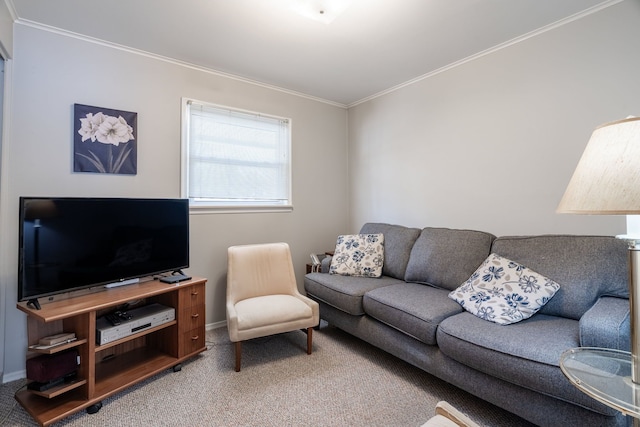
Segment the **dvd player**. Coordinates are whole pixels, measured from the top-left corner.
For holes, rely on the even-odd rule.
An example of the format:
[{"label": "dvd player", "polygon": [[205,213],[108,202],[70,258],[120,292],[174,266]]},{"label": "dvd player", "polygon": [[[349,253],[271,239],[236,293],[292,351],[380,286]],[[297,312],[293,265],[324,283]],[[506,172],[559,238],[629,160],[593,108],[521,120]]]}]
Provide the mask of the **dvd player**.
[{"label": "dvd player", "polygon": [[175,308],[155,303],[134,309],[128,310],[129,320],[122,320],[120,324],[114,326],[104,315],[96,320],[96,344],[103,345],[121,339],[150,328],[155,327],[175,320]]}]

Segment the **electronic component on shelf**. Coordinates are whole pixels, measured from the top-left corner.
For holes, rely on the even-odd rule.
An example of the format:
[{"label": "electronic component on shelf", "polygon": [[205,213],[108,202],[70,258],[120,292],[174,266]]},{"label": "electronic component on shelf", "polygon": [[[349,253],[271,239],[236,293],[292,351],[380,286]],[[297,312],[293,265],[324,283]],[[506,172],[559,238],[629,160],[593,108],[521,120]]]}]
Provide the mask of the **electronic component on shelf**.
[{"label": "electronic component on shelf", "polygon": [[40,338],[38,342],[39,346],[52,346],[54,345],[68,342],[76,337],[75,333],[71,332],[72,333],[61,333],[54,335],[44,337]]},{"label": "electronic component on shelf", "polygon": [[72,337],[74,338],[70,338],[65,341],[59,342],[55,344],[47,345],[42,345],[38,344],[32,345],[27,348],[30,350],[46,350],[66,344],[70,343],[77,340],[77,337]]},{"label": "electronic component on shelf", "polygon": [[175,308],[155,303],[130,310],[122,316],[117,316],[121,323],[113,324],[105,315],[96,320],[96,344],[103,345],[121,339],[147,329],[167,323],[175,320]]},{"label": "electronic component on shelf", "polygon": [[46,384],[64,377],[76,371],[79,361],[79,352],[74,349],[50,355],[44,355],[28,359],[26,363],[26,371],[28,379],[39,383]]},{"label": "electronic component on shelf", "polygon": [[49,390],[53,388],[75,380],[77,377],[77,372],[75,371],[64,376],[56,378],[46,382],[40,382],[34,381],[29,383],[26,387],[31,390],[42,392]]}]

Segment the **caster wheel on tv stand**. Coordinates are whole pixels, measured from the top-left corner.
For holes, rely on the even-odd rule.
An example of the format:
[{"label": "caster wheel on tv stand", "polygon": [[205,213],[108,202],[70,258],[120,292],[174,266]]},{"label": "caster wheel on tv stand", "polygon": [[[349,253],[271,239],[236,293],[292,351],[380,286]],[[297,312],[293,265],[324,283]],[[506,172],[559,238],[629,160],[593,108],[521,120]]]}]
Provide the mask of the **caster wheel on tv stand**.
[{"label": "caster wheel on tv stand", "polygon": [[86,408],[86,412],[89,414],[94,414],[98,412],[99,412],[103,405],[102,406],[102,402],[98,402],[98,403],[92,405]]}]

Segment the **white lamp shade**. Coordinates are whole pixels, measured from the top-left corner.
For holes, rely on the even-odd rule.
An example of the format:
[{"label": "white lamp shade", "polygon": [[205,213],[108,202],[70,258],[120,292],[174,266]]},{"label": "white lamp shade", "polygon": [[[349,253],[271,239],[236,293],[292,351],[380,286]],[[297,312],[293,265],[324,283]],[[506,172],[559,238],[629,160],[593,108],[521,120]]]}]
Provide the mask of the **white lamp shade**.
[{"label": "white lamp shade", "polygon": [[624,215],[640,213],[640,118],[634,117],[602,125],[594,131],[571,179],[557,210],[559,213]]}]

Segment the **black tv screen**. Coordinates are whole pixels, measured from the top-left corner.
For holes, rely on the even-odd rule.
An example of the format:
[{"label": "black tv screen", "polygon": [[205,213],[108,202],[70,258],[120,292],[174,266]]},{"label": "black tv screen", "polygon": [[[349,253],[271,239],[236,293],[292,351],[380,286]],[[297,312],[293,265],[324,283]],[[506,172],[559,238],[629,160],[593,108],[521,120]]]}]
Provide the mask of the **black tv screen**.
[{"label": "black tv screen", "polygon": [[19,262],[18,301],[33,300],[42,297],[100,285],[105,285],[182,269],[189,267],[189,216],[187,199],[72,198],[21,197],[19,217]]}]

